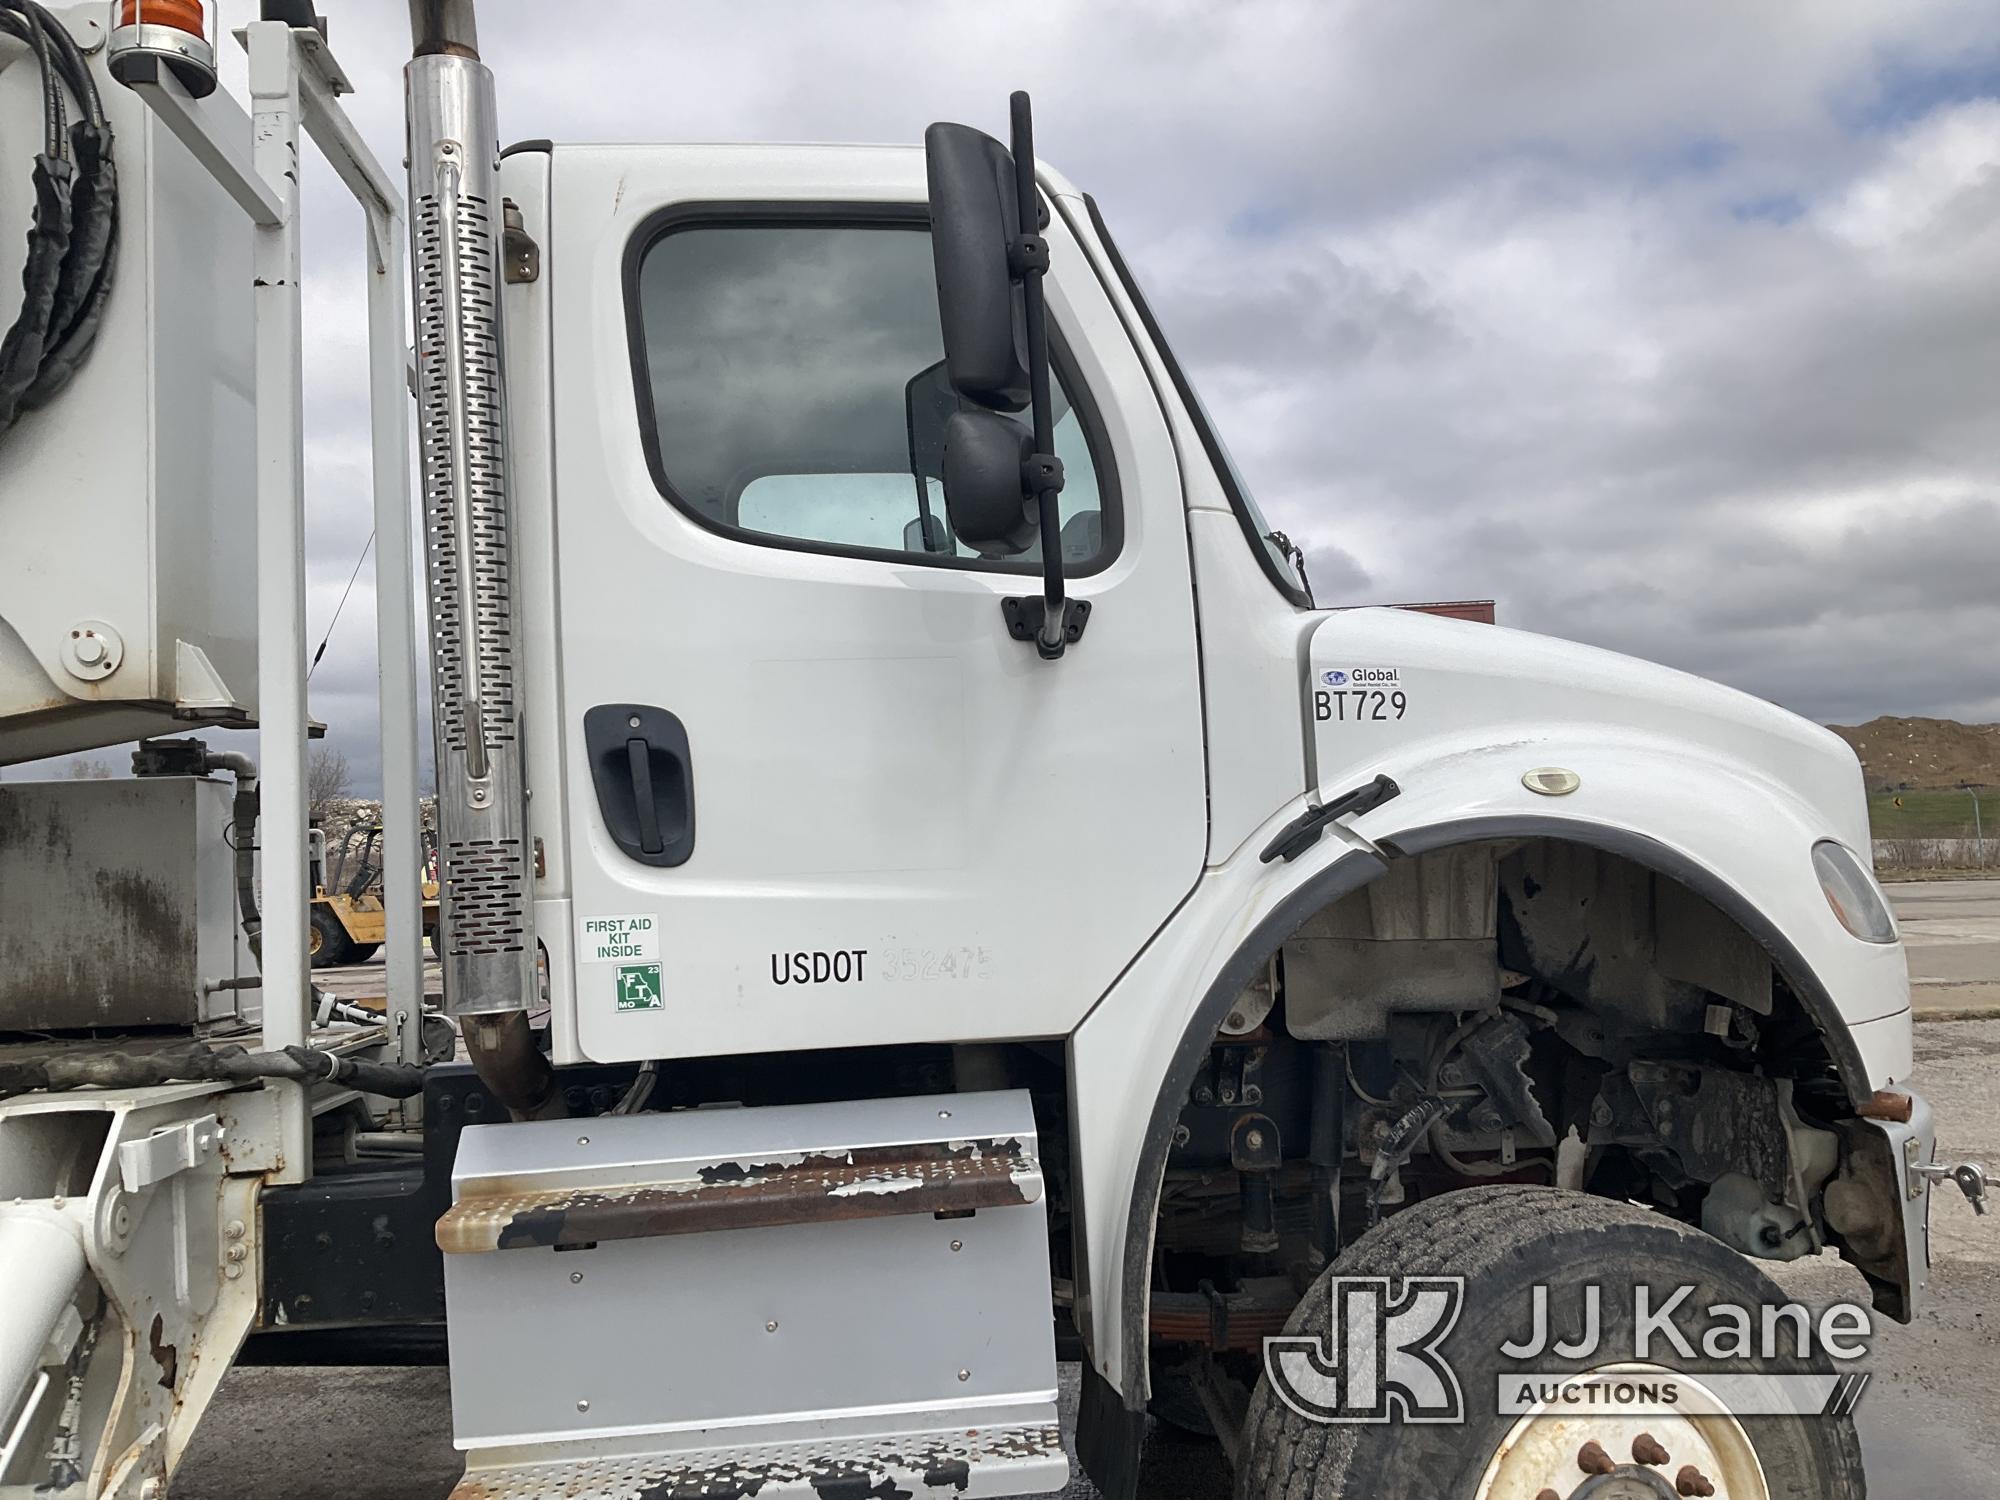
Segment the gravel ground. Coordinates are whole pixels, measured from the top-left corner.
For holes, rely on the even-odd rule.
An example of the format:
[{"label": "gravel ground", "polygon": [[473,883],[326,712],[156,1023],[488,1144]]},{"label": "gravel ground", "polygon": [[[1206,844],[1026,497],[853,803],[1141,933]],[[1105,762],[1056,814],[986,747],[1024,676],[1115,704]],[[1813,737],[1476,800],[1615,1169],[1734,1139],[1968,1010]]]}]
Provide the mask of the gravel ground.
[{"label": "gravel ground", "polygon": [[[448,1383],[444,1369],[242,1369],[229,1375],[173,1487],[178,1500],[441,1500],[461,1470],[451,1443]],[[1914,1325],[1882,1324],[1867,1368],[1876,1376],[1857,1415],[1873,1490],[1879,1496],[2000,1497],[2000,1461],[1983,1438],[2000,1417],[2000,1215],[1978,1221],[1953,1191],[1935,1196],[1933,1302]],[[1918,1087],[1937,1107],[1943,1155],[2000,1166],[2000,1020],[1929,1023],[1918,1027]],[[1146,1455],[1145,1500],[1207,1500],[1229,1494],[1229,1475],[1211,1447],[1156,1430]],[[1859,1276],[1836,1260],[1825,1258],[1774,1269],[1789,1292],[1804,1301],[1867,1300]],[[1077,1372],[1064,1369],[1065,1418],[1073,1418]],[[1091,1500],[1096,1490],[1080,1478],[1064,1494],[1072,1500]]]}]

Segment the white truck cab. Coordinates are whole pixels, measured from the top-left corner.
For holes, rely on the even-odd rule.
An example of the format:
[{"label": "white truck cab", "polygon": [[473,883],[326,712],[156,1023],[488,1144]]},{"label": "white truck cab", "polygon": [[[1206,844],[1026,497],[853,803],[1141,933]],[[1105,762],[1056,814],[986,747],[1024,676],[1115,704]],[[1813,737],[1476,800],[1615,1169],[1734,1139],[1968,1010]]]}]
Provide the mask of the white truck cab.
[{"label": "white truck cab", "polygon": [[[1642,1444],[1625,1417],[1495,1405],[1512,1322],[1531,1283],[1630,1332],[1629,1294],[1685,1283],[1745,1304],[1783,1301],[1752,1263],[1835,1249],[1861,1271],[1876,1311],[1908,1320],[1925,1294],[1930,1186],[1950,1177],[1981,1207],[1979,1170],[1940,1166],[1911,1071],[1909,979],[1869,850],[1859,766],[1835,736],[1763,702],[1659,666],[1496,626],[1314,599],[1296,548],[1261,516],[1091,199],[1036,159],[1023,95],[1009,142],[938,124],[921,147],[499,144],[468,4],[418,4],[408,91],[409,208],[340,115],[341,75],[311,7],[269,0],[249,30],[254,124],[204,77],[196,32],[85,7],[6,24],[45,43],[56,88],[94,79],[155,183],[190,182],[190,211],[255,273],[205,302],[222,356],[255,344],[256,399],[193,405],[216,470],[257,457],[255,683],[236,608],[172,641],[109,595],[90,618],[176,660],[205,697],[51,668],[48,568],[90,569],[58,545],[36,552],[35,610],[0,617],[0,761],[111,742],[139,726],[259,723],[260,765],[181,740],[143,746],[138,788],[235,777],[229,865],[255,975],[213,979],[146,1039],[112,998],[53,1046],[24,994],[0,989],[1,1274],[31,1290],[32,1315],[0,1334],[0,1492],[157,1496],[237,1345],[364,1361],[386,1328],[445,1330],[466,1496],[1048,1494],[1073,1456],[1112,1500],[1137,1496],[1147,1415],[1220,1441],[1247,1496],[1861,1495],[1848,1416],[1656,1412]],[[298,502],[296,151],[303,124],[369,209],[378,528],[408,531],[400,236],[409,233],[443,908],[441,1000],[421,994],[410,559],[385,548],[381,616],[389,957],[381,1019],[310,988],[302,911],[268,875],[305,850]],[[1358,1394],[1404,1346],[1340,1341],[1340,1287],[1393,1281],[1447,1298],[1453,1318],[1427,1347],[1462,1400],[1447,1420],[1404,1366],[1392,1401]],[[38,535],[29,507],[65,463],[90,484],[92,409],[56,398],[0,432],[0,535]],[[104,817],[63,790],[0,787],[0,930],[17,929],[55,838]],[[1779,1361],[1652,1355],[1661,1380],[1833,1375],[1822,1350]],[[251,526],[161,464],[143,499],[150,525]],[[156,360],[147,319],[111,317],[92,359]],[[1563,1380],[1627,1369],[1564,1323]],[[95,973],[82,936],[36,909],[38,949]],[[20,84],[40,52],[0,53],[0,108],[47,97]],[[1083,1366],[1076,1430],[1058,1419],[1057,1352]],[[96,927],[151,918],[111,902]]]}]

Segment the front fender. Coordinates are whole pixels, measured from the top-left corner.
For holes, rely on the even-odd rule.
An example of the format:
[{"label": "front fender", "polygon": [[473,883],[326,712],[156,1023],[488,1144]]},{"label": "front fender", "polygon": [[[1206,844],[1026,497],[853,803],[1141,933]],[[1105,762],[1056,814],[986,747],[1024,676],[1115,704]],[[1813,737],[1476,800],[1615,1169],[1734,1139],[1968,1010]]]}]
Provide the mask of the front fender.
[{"label": "front fender", "polygon": [[[1263,863],[1257,854],[1302,807],[1281,809],[1227,864],[1210,869],[1189,899],[1072,1036],[1070,1046],[1076,1190],[1081,1223],[1078,1320],[1097,1370],[1136,1410],[1146,1400],[1150,1262],[1159,1191],[1175,1125],[1192,1081],[1232,1001],[1291,933],[1320,908],[1376,878],[1393,858],[1460,843],[1499,838],[1554,837],[1609,850],[1689,885],[1755,936],[1814,1017],[1855,1103],[1911,1071],[1909,988],[1901,946],[1861,943],[1838,924],[1809,862],[1812,842],[1832,834],[1809,804],[1757,773],[1659,738],[1613,731],[1597,735],[1524,735],[1501,745],[1432,747],[1435,753],[1384,757],[1352,772],[1354,786],[1388,773],[1402,794],[1368,813],[1333,826],[1296,861]],[[1534,794],[1522,783],[1523,772],[1554,764],[1577,773],[1578,789],[1559,799]]]},{"label": "front fender", "polygon": [[[1608,731],[1541,735],[1478,748],[1441,747],[1358,769],[1357,782],[1385,770],[1401,787],[1401,796],[1351,821],[1353,829],[1390,857],[1483,839],[1545,836],[1605,849],[1677,879],[1721,908],[1761,942],[1834,1044],[1851,1028],[1903,1015],[1911,1008],[1903,947],[1857,940],[1842,926],[1820,888],[1811,860],[1812,844],[1828,837],[1854,842],[1853,836],[1782,785],[1727,757],[1645,734]],[[1857,1101],[1910,1069],[1907,1046],[1901,1054],[1840,1058]],[[1575,773],[1576,790],[1560,797],[1537,794],[1522,779],[1527,772],[1551,766]]]},{"label": "front fender", "polygon": [[1372,881],[1387,869],[1386,858],[1337,825],[1296,861],[1265,864],[1255,854],[1305,805],[1299,800],[1270,818],[1230,861],[1209,869],[1177,912],[1070,1036],[1069,1046],[1075,1210],[1079,1222],[1076,1319],[1096,1369],[1134,1410],[1149,1396],[1147,1364],[1148,1269],[1160,1187],[1175,1125],[1196,1073],[1230,1005],[1291,932],[1325,904]]}]

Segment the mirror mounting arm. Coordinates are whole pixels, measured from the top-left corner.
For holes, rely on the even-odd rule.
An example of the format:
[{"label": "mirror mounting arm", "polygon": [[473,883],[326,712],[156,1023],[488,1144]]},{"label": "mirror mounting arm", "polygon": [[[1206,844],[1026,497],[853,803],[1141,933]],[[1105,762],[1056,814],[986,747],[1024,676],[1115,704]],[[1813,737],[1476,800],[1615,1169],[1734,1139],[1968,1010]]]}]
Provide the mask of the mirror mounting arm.
[{"label": "mirror mounting arm", "polygon": [[[1057,498],[1062,484],[1061,464],[1054,458],[1053,414],[1043,279],[1049,267],[1048,243],[1032,230],[1039,227],[1041,203],[1036,177],[1030,98],[1025,91],[1011,94],[1011,147],[1022,232],[1009,246],[1010,268],[1022,283],[1028,352],[1033,440],[1027,478],[1037,498],[1043,580],[1040,619],[1033,622],[1037,653],[1047,661],[1061,657],[1073,636],[1079,639],[1087,612],[1066,607]],[[1018,633],[1019,623],[1025,623],[1025,610],[1008,612],[1009,630]]]}]

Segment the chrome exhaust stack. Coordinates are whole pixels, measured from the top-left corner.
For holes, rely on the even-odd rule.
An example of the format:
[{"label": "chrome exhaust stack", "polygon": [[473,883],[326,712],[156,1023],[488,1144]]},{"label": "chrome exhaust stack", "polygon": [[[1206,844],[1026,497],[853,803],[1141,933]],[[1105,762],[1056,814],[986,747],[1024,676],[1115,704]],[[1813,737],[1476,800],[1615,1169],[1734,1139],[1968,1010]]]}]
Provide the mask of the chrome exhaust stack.
[{"label": "chrome exhaust stack", "polygon": [[492,73],[479,61],[471,0],[412,0],[413,56],[405,71],[408,169],[421,463],[428,567],[441,869],[441,923],[446,1009],[460,1019],[483,1080],[520,1117],[561,1109],[546,1062],[534,1048],[524,1017],[539,993],[521,722],[502,333],[498,144]]}]

